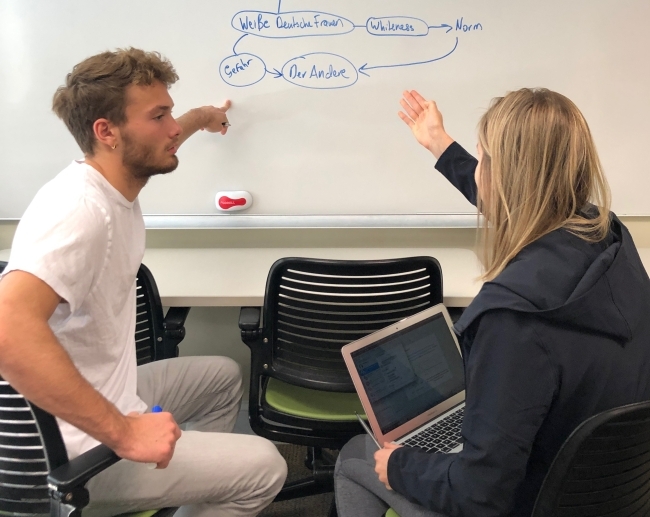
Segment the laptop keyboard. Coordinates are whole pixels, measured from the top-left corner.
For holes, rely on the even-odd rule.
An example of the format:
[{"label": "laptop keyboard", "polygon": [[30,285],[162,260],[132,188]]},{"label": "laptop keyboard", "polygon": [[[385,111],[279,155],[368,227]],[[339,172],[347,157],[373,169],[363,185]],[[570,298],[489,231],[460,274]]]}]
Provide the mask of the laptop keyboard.
[{"label": "laptop keyboard", "polygon": [[454,449],[461,444],[461,438],[460,434],[464,411],[464,407],[444,418],[403,442],[402,445],[420,448],[428,452],[440,452],[445,453]]}]

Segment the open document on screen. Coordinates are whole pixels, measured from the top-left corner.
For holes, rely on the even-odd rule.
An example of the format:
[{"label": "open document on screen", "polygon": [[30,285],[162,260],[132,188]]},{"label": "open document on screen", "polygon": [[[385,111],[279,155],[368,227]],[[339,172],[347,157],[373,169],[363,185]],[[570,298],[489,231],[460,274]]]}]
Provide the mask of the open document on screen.
[{"label": "open document on screen", "polygon": [[[447,323],[428,320],[419,326],[415,326],[353,354],[354,362],[378,421],[382,429],[390,429],[402,424],[428,408],[432,407],[463,388],[462,362],[452,339],[436,335],[442,330],[448,334]],[[454,359],[461,364],[452,365]],[[441,323],[446,327],[438,329]]]}]

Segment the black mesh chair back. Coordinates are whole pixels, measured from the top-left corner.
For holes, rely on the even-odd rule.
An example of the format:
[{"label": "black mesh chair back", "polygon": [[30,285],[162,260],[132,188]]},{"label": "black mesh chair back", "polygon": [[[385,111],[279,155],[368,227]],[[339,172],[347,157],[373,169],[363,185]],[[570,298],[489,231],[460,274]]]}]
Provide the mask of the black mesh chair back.
[{"label": "black mesh chair back", "polygon": [[165,315],[156,283],[151,271],[142,263],[137,274],[136,283],[137,287],[136,296],[136,326],[135,333],[137,364],[140,365],[159,360],[173,358],[178,356],[178,345],[185,337],[184,323],[190,309],[189,307],[170,307]]},{"label": "black mesh chair back", "polygon": [[568,438],[558,453],[545,479],[537,499],[532,517],[589,517],[594,516],[625,517],[640,517],[650,515],[650,400],[609,410],[594,416],[582,423]]},{"label": "black mesh chair back", "polygon": [[142,263],[137,274],[136,283],[137,287],[136,296],[136,325],[135,334],[137,365],[145,364],[162,358],[163,352],[163,311],[157,287],[150,270]]},{"label": "black mesh chair back", "polygon": [[371,261],[341,261],[300,258],[288,258],[277,261],[271,268],[266,286],[264,321],[265,335],[272,343],[273,376],[281,380],[304,387],[332,391],[354,392],[353,386],[340,352],[342,346],[438,303],[442,303],[442,276],[439,262],[431,257],[409,257],[411,258]]},{"label": "black mesh chair back", "polygon": [[67,454],[55,419],[49,414],[32,405],[21,395],[16,392],[7,382],[0,378],[0,515],[28,516],[33,515],[50,516],[50,499],[48,493],[47,475],[50,471],[68,462]]}]

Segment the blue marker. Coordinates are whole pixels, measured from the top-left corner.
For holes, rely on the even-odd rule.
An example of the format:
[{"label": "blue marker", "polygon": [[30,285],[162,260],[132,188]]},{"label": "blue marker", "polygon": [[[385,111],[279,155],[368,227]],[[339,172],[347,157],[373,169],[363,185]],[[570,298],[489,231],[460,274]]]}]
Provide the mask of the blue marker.
[{"label": "blue marker", "polygon": [[[159,413],[163,411],[162,407],[158,405],[154,405],[151,410],[152,413]],[[148,463],[146,464],[148,469],[156,469],[157,465],[156,463]]]}]

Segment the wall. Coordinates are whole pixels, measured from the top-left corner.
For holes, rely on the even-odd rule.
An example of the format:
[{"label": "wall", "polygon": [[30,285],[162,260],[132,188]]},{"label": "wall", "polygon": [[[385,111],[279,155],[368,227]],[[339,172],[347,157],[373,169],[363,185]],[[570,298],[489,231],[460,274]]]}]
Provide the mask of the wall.
[{"label": "wall", "polygon": [[[377,247],[421,247],[429,244],[442,247],[457,247],[470,249],[474,247],[476,236],[475,229],[449,229],[432,228],[428,229],[288,229],[267,230],[253,229],[189,230],[147,230],[147,246],[151,248],[178,248],[235,247],[246,248],[269,247]],[[230,307],[218,308],[199,307],[191,309],[186,324],[187,336],[181,345],[181,355],[227,355],[240,363],[248,383],[249,350],[240,340],[238,325],[239,308]],[[650,248],[650,217],[621,218],[630,230],[638,247]],[[0,249],[9,249],[17,223],[0,221]]]}]

